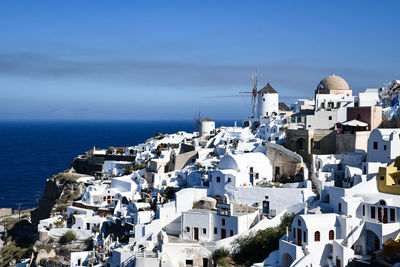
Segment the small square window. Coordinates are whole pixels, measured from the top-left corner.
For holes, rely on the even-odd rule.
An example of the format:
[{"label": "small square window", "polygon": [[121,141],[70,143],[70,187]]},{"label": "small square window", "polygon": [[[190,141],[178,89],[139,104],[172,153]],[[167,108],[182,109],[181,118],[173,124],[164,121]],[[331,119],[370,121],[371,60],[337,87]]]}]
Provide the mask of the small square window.
[{"label": "small square window", "polygon": [[377,150],[378,148],[378,143],[377,142],[373,142],[373,149]]},{"label": "small square window", "polygon": [[228,178],[227,181],[229,184],[231,182],[231,178]]},{"label": "small square window", "polygon": [[190,227],[186,227],[186,232],[190,232]]},{"label": "small square window", "polygon": [[234,234],[233,230],[230,230],[230,236],[233,236]]},{"label": "small square window", "polygon": [[203,235],[204,234],[208,233],[207,232],[206,228],[202,228]]},{"label": "small square window", "polygon": [[220,180],[220,177],[217,177],[216,179],[216,183],[217,181],[219,184]]},{"label": "small square window", "polygon": [[380,176],[380,180],[384,180],[384,176]]},{"label": "small square window", "polygon": [[218,234],[218,230],[215,226],[214,228],[214,233],[215,235]]}]

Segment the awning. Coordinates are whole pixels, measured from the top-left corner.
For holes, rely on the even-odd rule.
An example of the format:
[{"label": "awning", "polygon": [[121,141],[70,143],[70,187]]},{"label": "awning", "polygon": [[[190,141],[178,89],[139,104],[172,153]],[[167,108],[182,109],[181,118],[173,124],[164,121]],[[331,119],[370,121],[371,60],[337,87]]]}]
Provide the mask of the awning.
[{"label": "awning", "polygon": [[364,127],[368,126],[368,124],[357,120],[352,120],[342,123],[342,125],[349,126],[357,127],[356,126]]}]

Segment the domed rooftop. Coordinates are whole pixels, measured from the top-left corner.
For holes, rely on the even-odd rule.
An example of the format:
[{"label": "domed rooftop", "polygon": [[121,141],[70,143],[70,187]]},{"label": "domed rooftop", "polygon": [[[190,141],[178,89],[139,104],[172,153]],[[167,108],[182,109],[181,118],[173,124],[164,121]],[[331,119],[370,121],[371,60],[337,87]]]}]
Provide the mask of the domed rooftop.
[{"label": "domed rooftop", "polygon": [[341,77],[334,74],[331,75],[326,77],[322,80],[320,82],[317,87],[317,93],[326,94],[347,94],[346,90],[351,90],[347,82]]}]

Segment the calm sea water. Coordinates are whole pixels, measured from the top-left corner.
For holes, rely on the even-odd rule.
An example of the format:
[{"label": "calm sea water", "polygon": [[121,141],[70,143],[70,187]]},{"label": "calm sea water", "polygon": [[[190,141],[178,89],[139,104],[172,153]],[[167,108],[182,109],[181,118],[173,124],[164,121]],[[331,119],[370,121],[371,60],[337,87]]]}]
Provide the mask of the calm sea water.
[{"label": "calm sea water", "polygon": [[[31,208],[37,206],[35,198],[37,194],[43,195],[46,179],[68,168],[76,156],[94,148],[107,148],[111,146],[126,146],[135,145],[153,136],[158,132],[165,133],[173,133],[181,130],[191,132],[195,129],[193,121],[155,121],[145,122],[141,121],[95,122],[28,122],[24,121],[8,122],[2,121],[0,125],[0,207],[11,207],[15,209],[21,203],[21,208]],[[233,125],[234,121],[216,121],[217,126],[225,125],[229,126]]]}]

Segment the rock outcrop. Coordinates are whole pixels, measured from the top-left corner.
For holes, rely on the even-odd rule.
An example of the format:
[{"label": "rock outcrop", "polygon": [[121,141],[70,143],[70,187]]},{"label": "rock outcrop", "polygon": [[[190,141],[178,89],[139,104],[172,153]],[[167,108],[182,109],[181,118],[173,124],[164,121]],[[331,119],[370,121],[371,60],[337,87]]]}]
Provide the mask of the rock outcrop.
[{"label": "rock outcrop", "polygon": [[33,225],[37,226],[40,220],[48,218],[58,213],[63,214],[66,210],[67,205],[71,205],[74,200],[78,200],[84,192],[86,186],[82,183],[78,183],[77,179],[85,175],[83,175],[70,172],[64,172],[56,175],[46,181],[46,186],[44,194],[39,204],[38,208],[32,210],[31,215],[31,220]]}]

